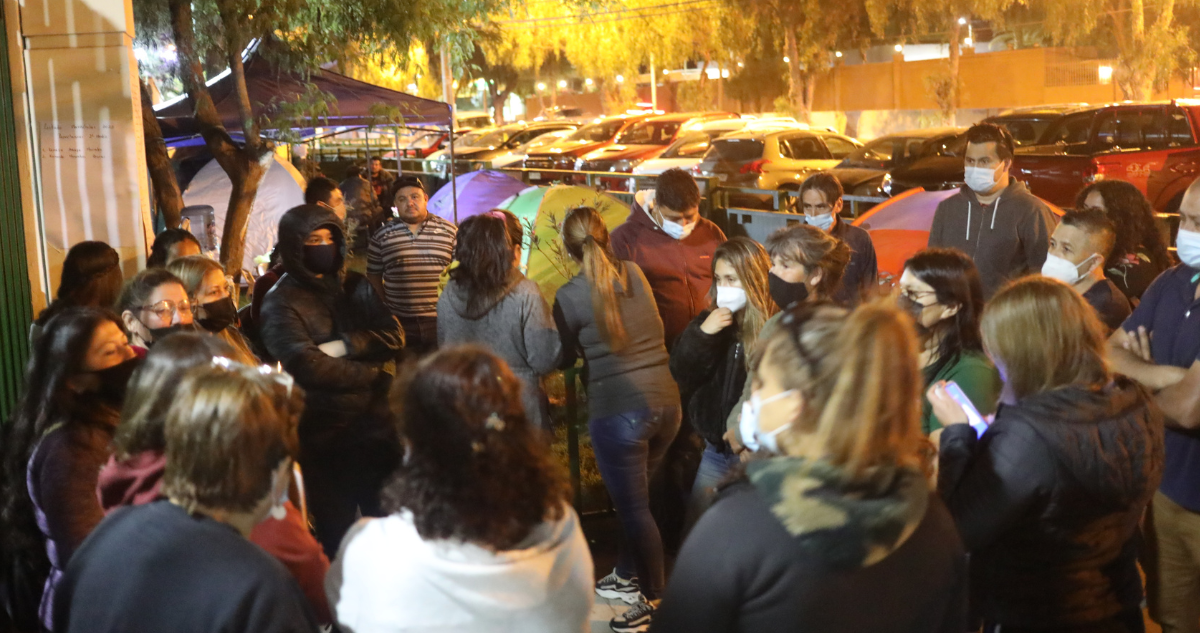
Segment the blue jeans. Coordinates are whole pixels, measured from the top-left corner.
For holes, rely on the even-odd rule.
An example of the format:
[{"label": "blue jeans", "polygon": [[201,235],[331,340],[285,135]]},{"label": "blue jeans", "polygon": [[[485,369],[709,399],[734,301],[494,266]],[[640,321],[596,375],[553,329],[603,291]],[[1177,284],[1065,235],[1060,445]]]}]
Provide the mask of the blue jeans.
[{"label": "blue jeans", "polygon": [[731,451],[724,453],[706,440],[705,447],[692,490],[693,503],[698,503],[701,508],[707,508],[711,503],[714,492],[715,486],[723,480],[727,474],[734,470],[741,462],[740,458]]},{"label": "blue jeans", "polygon": [[677,405],[640,410],[591,420],[588,425],[591,441],[600,473],[614,505],[622,528],[616,571],[623,578],[638,577],[642,593],[649,600],[659,599],[665,580],[663,547],[660,533],[650,511],[649,494],[649,480],[660,465],[681,424],[681,409]]}]

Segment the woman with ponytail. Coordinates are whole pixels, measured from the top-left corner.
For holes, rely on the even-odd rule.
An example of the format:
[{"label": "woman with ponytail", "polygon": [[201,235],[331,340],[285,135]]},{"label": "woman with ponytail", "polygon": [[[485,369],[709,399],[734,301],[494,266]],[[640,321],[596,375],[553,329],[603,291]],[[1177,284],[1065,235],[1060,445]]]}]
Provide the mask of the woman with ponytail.
[{"label": "woman with ponytail", "polygon": [[448,347],[423,360],[406,385],[399,382],[392,388],[393,409],[402,411],[405,455],[401,468],[382,493],[389,517],[362,520],[349,531],[325,580],[330,603],[343,630],[364,633],[411,631],[582,633],[588,631],[593,563],[577,517],[570,504],[571,485],[543,438],[528,421],[522,403],[522,384],[501,359],[479,347]]},{"label": "woman with ponytail", "polygon": [[766,452],[747,463],[744,476],[722,490],[712,508],[702,516],[681,551],[655,623],[654,632],[800,631],[852,633],[931,632],[958,633],[966,630],[966,558],[950,514],[930,488],[921,457],[923,441],[918,422],[921,378],[911,320],[896,308],[879,303],[867,304],[850,313],[826,303],[801,304],[785,312],[763,343],[754,375],[754,392],[745,412]]},{"label": "woman with ponytail", "polygon": [[705,507],[712,496],[713,488],[741,461],[723,438],[726,430],[726,419],[739,401],[747,378],[751,355],[764,324],[779,310],[769,294],[768,272],[772,265],[764,247],[747,237],[734,237],[717,248],[713,257],[712,268],[713,285],[709,294],[710,307],[695,318],[677,339],[671,354],[671,371],[688,406],[688,421],[706,444],[692,491],[693,512]]},{"label": "woman with ponytail", "polygon": [[681,413],[679,391],[669,371],[669,358],[664,342],[664,329],[649,285],[639,266],[616,258],[610,248],[609,233],[598,211],[582,206],[569,212],[562,225],[562,238],[566,251],[582,270],[557,291],[554,314],[563,344],[564,367],[571,367],[581,353],[588,367],[589,432],[598,467],[619,517],[624,535],[615,571],[599,581],[595,590],[600,597],[622,600],[635,606],[612,621],[612,628],[619,633],[647,629],[664,582],[664,561],[662,539],[649,508],[649,483],[680,427]]}]

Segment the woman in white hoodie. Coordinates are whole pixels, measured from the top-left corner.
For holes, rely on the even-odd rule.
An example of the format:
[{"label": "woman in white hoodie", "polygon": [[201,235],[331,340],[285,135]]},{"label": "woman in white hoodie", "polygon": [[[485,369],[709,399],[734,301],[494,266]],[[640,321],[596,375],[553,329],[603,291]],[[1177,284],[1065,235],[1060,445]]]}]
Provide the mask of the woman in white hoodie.
[{"label": "woman in white hoodie", "polygon": [[393,389],[397,411],[403,411],[405,453],[404,464],[382,493],[393,514],[388,517],[362,520],[348,533],[326,578],[326,589],[339,626],[352,633],[376,633],[400,631],[562,633],[586,632],[592,603],[593,563],[577,517],[569,503],[571,491],[567,478],[525,418],[521,383],[501,359],[478,347],[457,347],[442,350],[422,362],[410,383]]}]

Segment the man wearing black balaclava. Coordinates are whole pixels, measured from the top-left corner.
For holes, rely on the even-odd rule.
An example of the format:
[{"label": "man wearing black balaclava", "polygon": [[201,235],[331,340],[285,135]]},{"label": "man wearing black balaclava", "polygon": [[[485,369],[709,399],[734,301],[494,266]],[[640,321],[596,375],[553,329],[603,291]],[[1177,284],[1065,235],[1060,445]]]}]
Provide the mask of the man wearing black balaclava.
[{"label": "man wearing black balaclava", "polygon": [[299,424],[300,460],[317,536],[331,559],[359,511],[365,516],[382,516],[378,493],[384,478],[398,465],[399,443],[390,420],[386,397],[404,341],[404,332],[363,275],[344,271],[346,244],[342,222],[330,210],[318,205],[304,205],[289,210],[280,220],[277,248],[286,272],[263,300],[259,326],[265,348],[306,392],[306,407]]}]

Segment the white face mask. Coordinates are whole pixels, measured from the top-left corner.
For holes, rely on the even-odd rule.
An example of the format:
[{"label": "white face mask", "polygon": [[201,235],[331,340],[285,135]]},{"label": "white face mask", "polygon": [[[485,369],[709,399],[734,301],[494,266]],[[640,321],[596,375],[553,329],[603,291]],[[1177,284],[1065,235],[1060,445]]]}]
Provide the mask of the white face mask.
[{"label": "white face mask", "polygon": [[747,302],[747,296],[744,289],[735,287],[717,286],[717,290],[716,303],[719,308],[726,308],[735,313],[743,309]]},{"label": "white face mask", "polygon": [[1080,272],[1079,267],[1088,264],[1096,255],[1090,256],[1078,265],[1071,263],[1070,261],[1052,254],[1047,254],[1047,258],[1041,270],[1043,276],[1059,280],[1069,285],[1075,284],[1092,271],[1090,265],[1085,271]]},{"label": "white face mask", "polygon": [[742,411],[739,423],[739,430],[743,445],[750,450],[756,452],[763,449],[776,454],[780,453],[777,441],[777,436],[792,425],[791,421],[769,432],[762,431],[760,417],[763,405],[787,397],[796,390],[787,390],[763,400],[757,392],[752,393],[750,399],[743,403]]},{"label": "white face mask", "polygon": [[829,231],[833,223],[833,215],[832,212],[830,213],[813,216],[806,216],[806,223],[816,227],[825,232]]},{"label": "white face mask", "polygon": [[997,183],[996,176],[996,169],[992,168],[976,167],[965,167],[964,172],[964,179],[965,183],[970,189],[979,194],[986,194],[992,191],[995,187]]},{"label": "white face mask", "polygon": [[683,225],[664,218],[661,225],[663,230],[670,236],[677,240],[683,239],[690,235],[697,223],[695,222],[687,225]]},{"label": "white face mask", "polygon": [[1194,269],[1200,269],[1200,232],[1187,230],[1180,228],[1177,237],[1177,254],[1182,262]]}]

